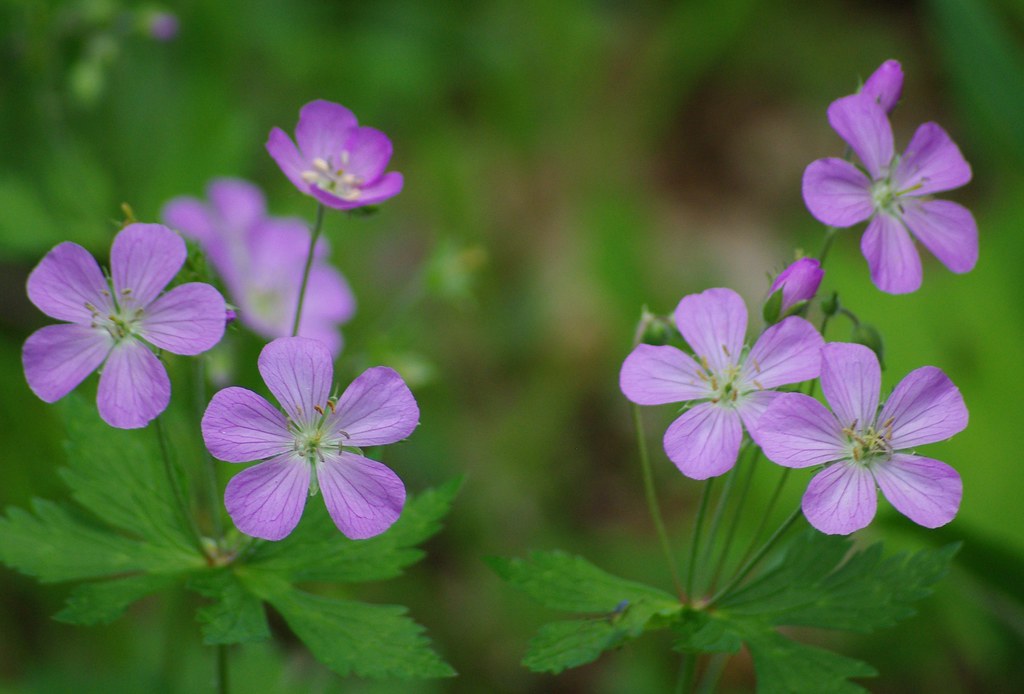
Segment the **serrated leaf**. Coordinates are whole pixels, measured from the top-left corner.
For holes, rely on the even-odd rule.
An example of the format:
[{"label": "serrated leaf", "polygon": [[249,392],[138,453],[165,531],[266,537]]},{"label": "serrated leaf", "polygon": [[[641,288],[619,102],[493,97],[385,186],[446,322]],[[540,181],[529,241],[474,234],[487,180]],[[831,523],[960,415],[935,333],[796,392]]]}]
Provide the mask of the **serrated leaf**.
[{"label": "serrated leaf", "polygon": [[742,645],[742,640],[726,622],[706,612],[693,610],[686,610],[681,621],[672,625],[673,630],[679,635],[673,646],[677,650],[689,653],[736,653]]},{"label": "serrated leaf", "polygon": [[209,645],[247,643],[265,640],[270,636],[262,601],[247,590],[229,568],[195,574],[188,583],[188,587],[215,601],[212,605],[204,606],[197,611],[197,619],[202,625],[203,643]]},{"label": "serrated leaf", "polygon": [[173,584],[179,580],[179,576],[172,574],[141,574],[119,579],[83,584],[76,587],[67,599],[65,608],[54,617],[59,621],[86,626],[90,625],[107,624],[119,618],[132,603]]},{"label": "serrated leaf", "polygon": [[247,562],[252,566],[280,573],[292,581],[363,582],[387,579],[400,575],[405,567],[421,559],[425,553],[415,547],[439,531],[441,523],[461,485],[461,479],[455,479],[437,488],[419,494],[408,501],[399,519],[387,532],[366,540],[348,540],[337,530],[322,504],[311,504],[296,530],[282,542],[262,544]]},{"label": "serrated leaf", "polygon": [[586,664],[595,660],[605,651],[621,646],[631,636],[623,630],[618,628],[606,619],[591,619],[554,622],[544,625],[530,641],[527,654],[521,663],[531,671],[557,674],[566,669]]},{"label": "serrated leaf", "polygon": [[872,677],[877,675],[877,671],[866,663],[825,650],[805,645],[788,639],[774,631],[766,630],[742,634],[753,658],[757,681],[757,690],[759,694],[852,694],[864,692],[863,688],[849,681],[852,677]]}]

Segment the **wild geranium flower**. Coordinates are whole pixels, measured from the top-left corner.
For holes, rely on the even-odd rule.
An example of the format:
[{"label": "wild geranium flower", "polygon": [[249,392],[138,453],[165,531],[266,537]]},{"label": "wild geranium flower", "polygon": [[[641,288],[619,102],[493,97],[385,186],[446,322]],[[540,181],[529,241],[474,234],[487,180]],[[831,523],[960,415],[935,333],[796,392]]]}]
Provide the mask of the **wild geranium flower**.
[{"label": "wild geranium flower", "polygon": [[901,96],[904,77],[900,63],[891,59],[886,61],[865,81],[860,90],[861,94],[866,94],[875,100],[886,113],[891,113]]},{"label": "wild geranium flower", "polygon": [[[263,191],[251,183],[236,179],[216,179],[207,188],[208,203],[193,197],[177,197],[164,207],[162,215],[165,222],[198,243],[223,281],[230,299],[237,305],[239,320],[250,329],[268,339],[290,335],[309,244],[310,231],[300,219],[268,217]],[[334,356],[341,352],[342,340],[339,326],[351,319],[355,310],[355,300],[346,280],[329,262],[329,243],[321,237],[316,246],[298,335],[324,341]]]},{"label": "wild geranium flower", "polygon": [[163,225],[135,223],[127,226],[115,237],[111,252],[109,277],[105,276],[94,258],[79,244],[63,242],[50,251],[30,274],[27,284],[29,299],[48,316],[69,322],[42,328],[28,338],[23,349],[23,363],[29,387],[45,402],[57,402],[102,364],[97,400],[100,416],[111,426],[128,429],[143,427],[162,412],[170,401],[170,382],[165,368],[152,351],[152,347],[183,355],[196,355],[209,349],[221,339],[225,324],[225,302],[216,289],[205,283],[182,284],[161,295],[163,289],[179,271],[186,258],[185,242]]},{"label": "wild geranium flower", "polygon": [[769,289],[769,296],[781,290],[781,304],[778,315],[785,315],[800,304],[811,300],[815,296],[825,273],[818,260],[814,258],[801,258],[787,266],[772,282]]},{"label": "wild geranium flower", "polygon": [[870,220],[860,244],[869,266],[874,284],[883,291],[895,294],[914,292],[921,284],[921,262],[912,238],[917,239],[954,273],[971,271],[978,257],[978,231],[972,213],[957,203],[932,198],[932,194],[961,187],[971,179],[971,168],[945,131],[934,122],[920,125],[903,155],[895,155],[891,127],[883,108],[873,95],[863,92],[834,101],[827,111],[831,125],[863,162],[864,171],[839,158],[820,159],[808,165],[803,178],[803,195],[809,211],[821,222],[839,228]]},{"label": "wild geranium flower", "polygon": [[802,502],[803,513],[813,526],[826,534],[849,534],[868,525],[877,511],[877,486],[896,509],[920,525],[931,528],[947,524],[957,514],[962,494],[962,480],[956,471],[945,463],[906,451],[917,446],[949,438],[967,427],[968,413],[959,390],[940,369],[928,365],[912,371],[896,387],[879,412],[880,365],[873,351],[859,344],[829,343],[822,350],[821,385],[832,412],[812,397],[795,393],[782,394],[760,419],[760,442],[767,458],[791,469],[822,465],[826,467],[811,480]]},{"label": "wild geranium flower", "polygon": [[388,137],[378,130],[359,126],[356,117],[346,108],[338,104],[317,99],[301,108],[295,134],[297,145],[279,128],[273,128],[265,147],[286,175],[301,192],[312,196],[325,205],[337,209],[346,210],[379,203],[399,193],[403,186],[402,173],[384,171],[392,154],[392,145]]},{"label": "wild geranium flower", "polygon": [[683,297],[675,312],[675,322],[696,358],[672,346],[638,345],[624,362],[620,375],[620,388],[627,398],[640,405],[697,402],[670,425],[663,438],[666,453],[684,475],[698,480],[726,473],[736,463],[744,426],[757,441],[759,418],[778,393],[769,389],[818,377],[822,338],[809,322],[793,315],[765,330],[749,351],[743,346],[748,316],[742,298],[730,289],[718,288]]},{"label": "wild geranium flower", "polygon": [[300,337],[274,339],[262,351],[257,364],[264,381],[285,410],[283,414],[260,395],[241,387],[229,387],[215,394],[202,418],[202,433],[209,452],[218,459],[236,463],[264,460],[234,476],[227,486],[224,503],[237,528],[250,536],[279,541],[292,531],[300,519],[307,496],[322,492],[329,514],[341,532],[351,539],[369,538],[385,531],[399,518],[406,496],[404,485],[395,473],[380,463],[363,457],[359,448],[393,443],[407,437],[418,424],[419,412],[415,400],[401,377],[389,367],[375,367],[364,371],[337,399],[330,396],[334,371],[329,350],[319,341]]}]

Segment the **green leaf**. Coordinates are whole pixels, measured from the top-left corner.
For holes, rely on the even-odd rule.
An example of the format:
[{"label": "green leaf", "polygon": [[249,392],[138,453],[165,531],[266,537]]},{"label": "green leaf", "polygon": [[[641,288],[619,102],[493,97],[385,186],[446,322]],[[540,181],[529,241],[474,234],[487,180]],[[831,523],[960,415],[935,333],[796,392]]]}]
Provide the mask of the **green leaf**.
[{"label": "green leaf", "polygon": [[82,584],[76,587],[68,598],[65,608],[54,617],[59,621],[86,626],[90,625],[107,624],[119,618],[132,603],[173,584],[180,579],[176,574],[140,574],[133,576],[113,580]]},{"label": "green leaf", "polygon": [[522,662],[524,666],[535,672],[548,672],[557,674],[566,669],[586,664],[595,660],[605,651],[619,647],[631,637],[635,637],[604,619],[590,619],[555,622],[544,625],[530,642],[527,653]]},{"label": "green leaf", "polygon": [[405,567],[421,559],[425,553],[415,547],[439,531],[441,523],[461,485],[461,479],[455,479],[436,489],[426,491],[408,501],[399,519],[387,532],[366,540],[350,540],[341,535],[331,520],[322,503],[310,503],[300,524],[290,536],[280,542],[262,544],[247,563],[262,570],[278,572],[292,581],[363,582],[387,579],[400,575]]},{"label": "green leaf", "polygon": [[824,650],[795,642],[772,630],[742,630],[738,633],[747,644],[753,658],[757,681],[757,690],[759,694],[853,694],[865,691],[862,687],[848,681],[852,677],[874,677],[878,673],[866,663]]},{"label": "green leaf", "polygon": [[673,629],[678,635],[675,645],[676,650],[691,653],[736,653],[742,645],[742,640],[726,622],[706,612],[688,609],[683,612],[682,620],[672,625]]},{"label": "green leaf", "polygon": [[231,569],[226,569],[197,573],[186,585],[204,596],[217,600],[214,604],[200,608],[197,612],[197,618],[202,625],[203,643],[208,645],[246,643],[266,640],[270,635],[262,601],[246,589]]}]

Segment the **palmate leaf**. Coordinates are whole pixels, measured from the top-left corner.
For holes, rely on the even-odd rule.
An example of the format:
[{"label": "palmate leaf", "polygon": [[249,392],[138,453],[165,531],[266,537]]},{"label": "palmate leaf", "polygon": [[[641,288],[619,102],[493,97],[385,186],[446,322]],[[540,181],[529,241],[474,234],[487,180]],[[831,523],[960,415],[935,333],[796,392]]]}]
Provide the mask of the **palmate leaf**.
[{"label": "palmate leaf", "polygon": [[189,580],[188,587],[209,598],[213,598],[215,602],[198,610],[197,618],[202,625],[203,643],[208,645],[246,643],[265,640],[270,634],[262,601],[247,590],[231,569],[224,568],[216,570],[198,573]]},{"label": "palmate leaf", "polygon": [[86,626],[90,625],[107,624],[119,618],[132,603],[172,585],[181,579],[177,574],[139,574],[123,578],[83,584],[76,587],[68,598],[65,608],[54,617],[59,621]]}]

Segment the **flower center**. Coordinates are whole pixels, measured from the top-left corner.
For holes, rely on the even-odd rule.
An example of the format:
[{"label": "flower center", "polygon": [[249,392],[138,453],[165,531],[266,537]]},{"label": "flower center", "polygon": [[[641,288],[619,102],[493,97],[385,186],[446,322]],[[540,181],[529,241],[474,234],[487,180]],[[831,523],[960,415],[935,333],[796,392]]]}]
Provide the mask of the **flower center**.
[{"label": "flower center", "polygon": [[343,151],[338,159],[340,165],[336,168],[331,166],[327,160],[318,157],[312,160],[312,168],[305,171],[301,174],[303,180],[344,200],[353,201],[359,199],[362,194],[361,187],[365,182],[362,177],[350,173],[345,170],[349,165],[349,155],[348,151]]},{"label": "flower center", "polygon": [[130,337],[139,335],[138,327],[143,316],[143,308],[133,306],[132,290],[127,288],[120,291],[120,300],[108,290],[102,290],[102,295],[111,299],[112,309],[105,313],[91,303],[85,302],[85,308],[91,312],[91,327],[106,330],[116,343],[120,342]]},{"label": "flower center", "polygon": [[[293,446],[295,453],[315,469],[318,463],[325,462],[325,454],[339,453],[345,449],[345,441],[350,437],[346,432],[339,430],[332,431],[328,423],[336,408],[336,400],[332,398],[327,401],[326,408],[315,404],[314,409],[320,416],[317,421],[306,423],[290,422],[290,428],[294,437]],[[310,478],[310,496],[315,495],[318,491],[318,479],[314,473]]]},{"label": "flower center", "polygon": [[886,178],[872,183],[871,192],[872,200],[876,209],[891,212],[895,206],[899,192],[893,189],[890,179]]},{"label": "flower center", "polygon": [[870,426],[858,431],[856,421],[848,427],[843,429],[850,447],[850,456],[852,460],[863,465],[868,465],[875,460],[888,460],[893,454],[891,440],[893,433],[893,418],[889,418],[878,427]]}]

